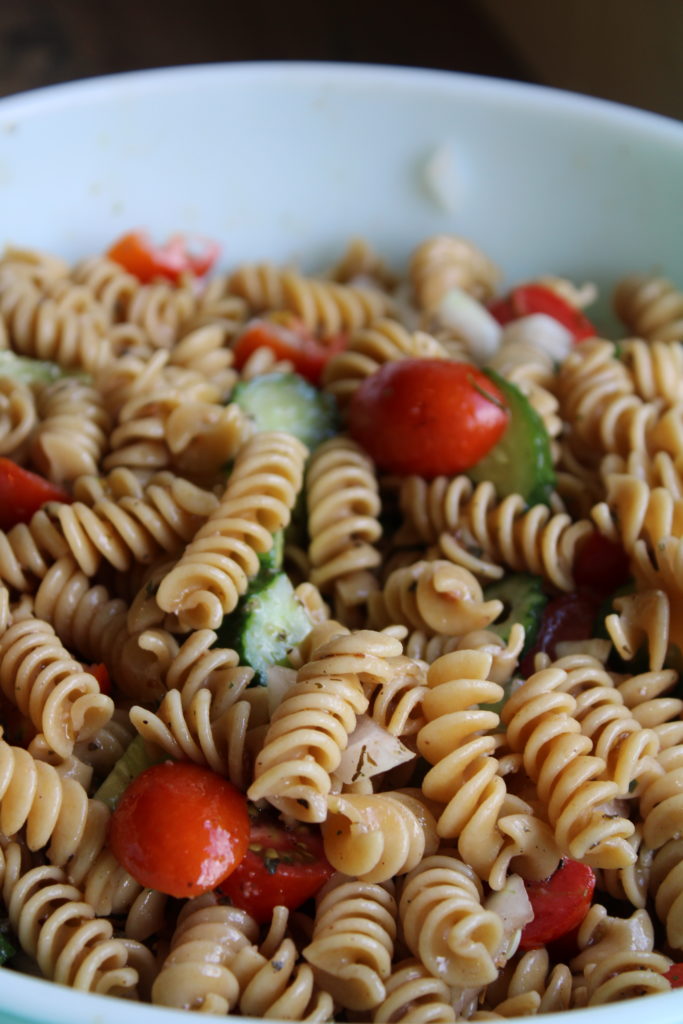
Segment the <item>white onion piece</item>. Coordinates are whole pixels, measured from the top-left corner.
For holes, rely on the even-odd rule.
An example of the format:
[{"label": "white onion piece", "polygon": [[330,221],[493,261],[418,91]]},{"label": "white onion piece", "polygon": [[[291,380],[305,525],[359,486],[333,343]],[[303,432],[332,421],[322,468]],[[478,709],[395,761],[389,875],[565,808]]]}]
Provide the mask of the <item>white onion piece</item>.
[{"label": "white onion piece", "polygon": [[340,765],[333,774],[333,778],[344,784],[358,781],[389,770],[400,764],[413,759],[416,755],[397,738],[367,716],[359,716],[355,730],[349,735],[349,742],[342,755]]},{"label": "white onion piece", "polygon": [[297,673],[294,669],[283,666],[274,665],[267,668],[267,688],[269,712],[271,716],[282,701],[286,693],[296,681]]},{"label": "white onion piece", "polygon": [[495,913],[501,918],[503,925],[503,937],[498,955],[507,960],[513,955],[519,944],[522,930],[526,924],[533,920],[534,914],[523,880],[517,875],[509,875],[506,880],[504,887],[499,891],[491,893],[486,899],[485,904],[486,909]]},{"label": "white onion piece", "polygon": [[502,332],[501,343],[502,348],[509,343],[526,342],[546,353],[556,362],[560,362],[566,358],[573,346],[573,334],[562,324],[554,318],[543,313],[536,313],[513,320],[505,326]]},{"label": "white onion piece", "polygon": [[463,341],[467,343],[473,360],[480,365],[486,363],[499,348],[503,331],[499,323],[483,305],[462,289],[454,288],[445,293],[434,312],[434,316],[436,323],[454,330]]}]

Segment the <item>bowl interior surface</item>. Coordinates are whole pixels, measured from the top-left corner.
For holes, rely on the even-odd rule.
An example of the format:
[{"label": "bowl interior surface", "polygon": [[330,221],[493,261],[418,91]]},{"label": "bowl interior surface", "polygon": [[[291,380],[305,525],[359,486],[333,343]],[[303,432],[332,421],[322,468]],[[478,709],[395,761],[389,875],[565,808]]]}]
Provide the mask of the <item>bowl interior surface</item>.
[{"label": "bowl interior surface", "polygon": [[[225,267],[247,260],[297,261],[306,270],[332,263],[351,236],[361,235],[400,270],[415,244],[433,233],[452,232],[471,239],[502,267],[507,284],[547,272],[595,282],[604,290],[597,322],[609,325],[609,290],[619,276],[632,271],[659,271],[683,285],[683,125],[613,104],[535,87],[450,73],[361,66],[269,63],[202,66],[122,75],[55,87],[0,100],[0,245],[32,246],[74,259],[97,252],[130,227],[145,227],[159,240],[178,230],[208,235],[221,241]],[[81,994],[5,970],[0,973],[0,1021],[112,1024],[122,1015],[143,1022],[187,1020],[186,1014]],[[683,995],[672,994],[572,1014],[575,1021],[634,1022],[644,1011],[659,1024],[683,1022]],[[436,196],[426,184],[425,167],[437,152],[445,162],[446,195]],[[550,1014],[548,1024],[568,1018]]]}]

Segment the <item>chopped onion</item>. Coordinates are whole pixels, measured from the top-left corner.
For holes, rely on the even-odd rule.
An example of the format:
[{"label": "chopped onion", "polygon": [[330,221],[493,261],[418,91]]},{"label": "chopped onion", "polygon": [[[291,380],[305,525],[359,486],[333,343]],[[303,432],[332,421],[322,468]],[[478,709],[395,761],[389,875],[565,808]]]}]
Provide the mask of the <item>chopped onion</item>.
[{"label": "chopped onion", "polygon": [[501,918],[503,925],[503,937],[498,955],[504,962],[512,956],[518,947],[522,930],[526,924],[533,920],[534,914],[523,880],[517,875],[509,875],[506,880],[504,887],[499,891],[491,893],[485,901],[486,909],[495,913]]},{"label": "chopped onion", "polygon": [[348,744],[342,755],[340,764],[332,777],[344,785],[377,775],[417,756],[397,738],[367,716],[359,716],[355,730],[350,734]]},{"label": "chopped onion", "polygon": [[273,665],[268,668],[267,673],[267,688],[269,712],[271,716],[282,701],[287,691],[296,681],[297,673],[294,669],[283,666]]},{"label": "chopped onion", "polygon": [[564,325],[554,318],[543,313],[534,313],[512,321],[503,328],[501,342],[502,347],[509,343],[526,342],[546,353],[556,362],[564,360],[569,353],[573,346],[573,335]]},{"label": "chopped onion", "polygon": [[499,348],[503,331],[499,323],[483,305],[462,289],[454,288],[445,293],[434,312],[434,317],[438,325],[450,328],[468,345],[473,360],[481,365],[487,362]]}]

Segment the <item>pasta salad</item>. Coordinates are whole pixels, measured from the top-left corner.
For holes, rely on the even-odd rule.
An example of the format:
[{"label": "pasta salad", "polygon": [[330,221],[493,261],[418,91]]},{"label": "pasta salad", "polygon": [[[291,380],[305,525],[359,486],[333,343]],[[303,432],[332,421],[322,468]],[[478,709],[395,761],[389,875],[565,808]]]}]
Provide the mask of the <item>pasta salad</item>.
[{"label": "pasta salad", "polygon": [[177,236],[161,247],[133,231],[106,251],[70,265],[46,253],[9,248],[0,259],[0,970],[29,972],[78,989],[193,1011],[304,1021],[443,1022],[498,1019],[604,1004],[681,985],[683,873],[683,703],[678,682],[683,646],[683,295],[665,278],[637,274],[615,283],[613,302],[624,336],[605,339],[590,319],[595,287],[549,275],[504,289],[494,261],[465,238],[439,234],[416,245],[406,272],[396,273],[364,240],[352,240],[336,265],[312,274],[264,262],[217,271],[218,246]]}]

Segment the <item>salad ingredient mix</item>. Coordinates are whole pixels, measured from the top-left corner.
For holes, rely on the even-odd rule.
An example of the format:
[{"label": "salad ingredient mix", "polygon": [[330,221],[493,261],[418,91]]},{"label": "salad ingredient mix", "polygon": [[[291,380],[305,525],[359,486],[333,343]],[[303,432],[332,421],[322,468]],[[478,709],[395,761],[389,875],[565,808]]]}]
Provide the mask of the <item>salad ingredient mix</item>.
[{"label": "salad ingredient mix", "polygon": [[159,246],[138,230],[73,266],[41,252],[8,248],[0,264],[0,970],[33,972],[74,988],[194,1011],[308,1021],[474,1021],[597,1005],[680,986],[683,721],[679,684],[683,590],[683,335],[674,285],[637,275],[613,284],[624,338],[602,338],[588,308],[596,288],[546,274],[503,291],[495,263],[467,239],[439,235],[417,244],[406,272],[391,270],[366,242],[354,240],[337,264],[313,276],[267,263],[217,270],[218,245],[176,236]]}]

